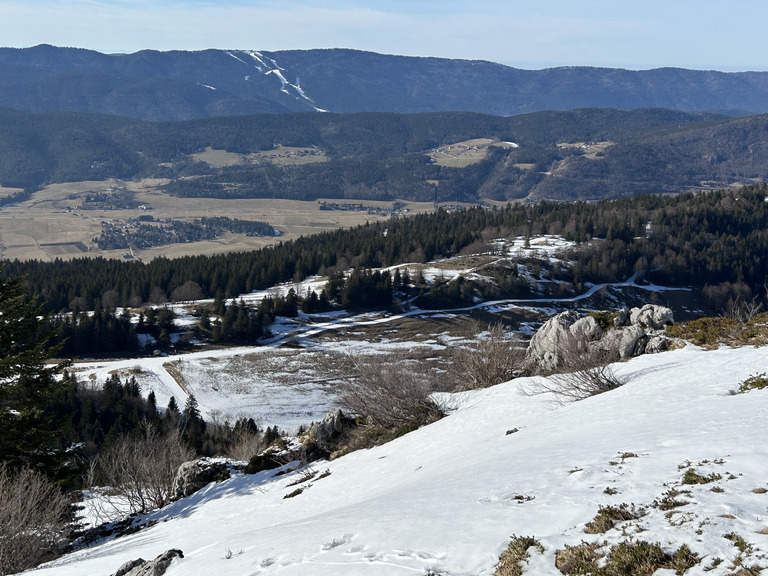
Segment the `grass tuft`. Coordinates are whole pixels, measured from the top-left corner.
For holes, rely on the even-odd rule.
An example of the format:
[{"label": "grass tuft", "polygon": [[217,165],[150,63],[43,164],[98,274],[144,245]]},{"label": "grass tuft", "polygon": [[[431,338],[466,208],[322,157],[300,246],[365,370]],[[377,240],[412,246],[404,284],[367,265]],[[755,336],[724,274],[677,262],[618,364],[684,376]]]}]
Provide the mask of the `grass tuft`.
[{"label": "grass tuft", "polygon": [[526,537],[517,536],[513,536],[507,548],[501,555],[494,576],[521,576],[523,572],[522,563],[527,561],[530,556],[529,549],[533,546],[543,554],[544,548],[535,538],[530,536]]}]

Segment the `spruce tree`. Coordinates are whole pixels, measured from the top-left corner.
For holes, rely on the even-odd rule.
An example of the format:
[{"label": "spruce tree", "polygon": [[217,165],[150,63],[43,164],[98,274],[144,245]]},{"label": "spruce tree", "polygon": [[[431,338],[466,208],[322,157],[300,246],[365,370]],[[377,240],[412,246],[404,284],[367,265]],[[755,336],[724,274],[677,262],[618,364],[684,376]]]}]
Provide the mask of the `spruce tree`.
[{"label": "spruce tree", "polygon": [[66,387],[72,384],[58,382],[56,376],[68,363],[45,364],[47,359],[59,350],[48,345],[55,333],[48,318],[39,316],[40,306],[26,297],[21,278],[0,278],[0,460],[15,468],[33,466],[53,478],[60,479],[61,467],[68,455],[59,444],[59,435],[63,422],[56,410]]}]

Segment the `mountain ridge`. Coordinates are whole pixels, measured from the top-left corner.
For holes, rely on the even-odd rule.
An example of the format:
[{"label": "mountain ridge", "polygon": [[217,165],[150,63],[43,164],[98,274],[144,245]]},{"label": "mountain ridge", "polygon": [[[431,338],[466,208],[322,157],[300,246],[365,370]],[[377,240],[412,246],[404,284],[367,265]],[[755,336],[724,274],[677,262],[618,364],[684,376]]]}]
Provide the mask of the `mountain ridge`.
[{"label": "mountain ridge", "polygon": [[686,111],[727,111],[738,114],[768,112],[768,72],[727,72],[664,68],[645,70],[576,66],[526,70],[488,61],[390,55],[341,48],[279,51],[235,50],[166,51],[146,50],[128,54],[106,54],[81,48],[62,48],[45,44],[29,48],[0,48],[0,72],[6,81],[0,87],[0,107],[34,111],[91,111],[155,121],[191,119],[243,114],[324,111],[343,113],[374,111],[405,113],[448,111],[465,111],[504,116],[546,110],[566,110],[588,107],[628,109],[658,107]]}]

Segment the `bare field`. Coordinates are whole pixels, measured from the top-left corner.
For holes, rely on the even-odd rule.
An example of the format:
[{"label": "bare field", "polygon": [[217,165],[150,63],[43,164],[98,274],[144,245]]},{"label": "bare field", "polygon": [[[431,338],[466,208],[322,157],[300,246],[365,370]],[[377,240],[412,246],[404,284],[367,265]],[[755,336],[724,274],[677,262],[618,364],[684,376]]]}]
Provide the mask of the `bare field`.
[{"label": "bare field", "polygon": [[[36,193],[28,201],[0,209],[0,258],[49,261],[57,258],[66,259],[85,256],[101,256],[109,258],[124,258],[125,250],[100,251],[93,240],[101,234],[101,222],[121,220],[150,214],[156,219],[171,219],[190,220],[207,216],[224,216],[245,220],[265,221],[281,232],[280,236],[255,238],[237,234],[227,234],[213,241],[162,246],[137,252],[133,255],[147,261],[159,256],[172,258],[178,256],[246,251],[330,229],[346,228],[387,218],[363,212],[319,210],[320,201],[299,201],[266,199],[236,200],[176,198],[157,191],[163,181],[147,180],[132,182],[110,180],[95,182],[82,182],[51,185]],[[83,209],[85,194],[124,187],[135,193],[135,200],[140,204],[150,206],[153,210],[129,209]],[[402,202],[411,213],[431,212],[434,208],[432,203]],[[392,202],[363,201],[364,206],[391,208]]]}]

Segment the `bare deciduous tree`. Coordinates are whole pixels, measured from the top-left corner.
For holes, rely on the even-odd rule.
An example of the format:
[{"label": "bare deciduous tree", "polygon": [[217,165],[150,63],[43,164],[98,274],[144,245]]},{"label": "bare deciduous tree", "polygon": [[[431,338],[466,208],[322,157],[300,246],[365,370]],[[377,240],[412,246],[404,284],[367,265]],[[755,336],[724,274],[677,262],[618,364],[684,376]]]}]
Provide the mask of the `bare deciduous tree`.
[{"label": "bare deciduous tree", "polygon": [[488,326],[488,335],[477,339],[469,348],[456,349],[452,356],[450,375],[454,381],[457,390],[468,390],[489,387],[526,374],[526,366],[525,349],[515,346],[506,338],[501,323],[496,323]]},{"label": "bare deciduous tree", "polygon": [[123,514],[126,510],[132,513],[142,513],[162,507],[170,501],[175,474],[182,463],[193,458],[195,454],[183,443],[176,430],[163,437],[149,422],[143,424],[143,436],[139,438],[123,438],[99,456],[97,476],[102,484],[109,487],[109,491],[103,496],[105,506],[112,510],[101,510],[113,519]]},{"label": "bare deciduous tree", "polygon": [[4,465],[0,465],[0,574],[11,574],[33,567],[56,556],[58,548],[66,540],[70,527],[67,520],[69,505],[67,498],[40,473],[27,468],[14,473]]}]

